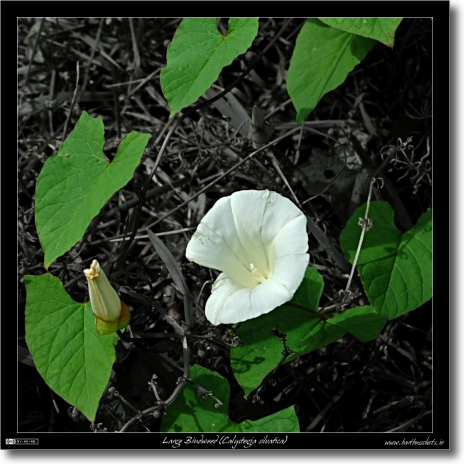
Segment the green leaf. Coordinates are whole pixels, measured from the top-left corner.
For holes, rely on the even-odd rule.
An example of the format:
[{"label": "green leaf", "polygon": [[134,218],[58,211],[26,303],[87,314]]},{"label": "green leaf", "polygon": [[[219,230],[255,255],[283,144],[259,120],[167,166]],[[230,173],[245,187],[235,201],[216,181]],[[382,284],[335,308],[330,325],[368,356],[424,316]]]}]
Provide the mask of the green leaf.
[{"label": "green leaf", "polygon": [[[231,349],[231,364],[235,377],[244,390],[246,397],[261,384],[263,380],[278,364],[282,357],[283,345],[282,341],[272,333],[273,328],[287,334],[287,347],[296,352],[287,358],[285,362],[290,362],[298,355],[303,355],[327,345],[343,337],[348,331],[362,341],[366,341],[378,336],[386,320],[371,307],[360,307],[350,309],[341,314],[332,314],[330,318],[326,319],[314,312],[287,305],[283,305],[269,313],[242,323],[236,331],[237,335],[245,345]],[[316,311],[323,288],[323,280],[316,268],[308,268],[302,283],[290,303],[305,306],[314,311]]]},{"label": "green leaf", "polygon": [[358,35],[376,40],[392,48],[393,49],[395,32],[402,19],[403,18],[317,18],[322,22],[334,28]]},{"label": "green leaf", "polygon": [[266,417],[255,421],[247,420],[239,424],[231,422],[228,416],[228,406],[230,394],[230,387],[228,381],[217,373],[195,364],[190,370],[189,378],[206,390],[210,392],[223,403],[217,407],[218,403],[212,397],[202,398],[198,395],[195,387],[187,383],[175,401],[167,409],[167,415],[163,416],[160,432],[299,432],[299,423],[293,406]]},{"label": "green leaf", "polygon": [[[319,331],[321,320],[316,316],[303,310],[283,305],[269,313],[248,321],[243,322],[236,331],[237,336],[245,344],[231,349],[231,366],[238,382],[244,390],[245,398],[260,385],[263,380],[277,365],[282,358],[283,342],[276,336],[271,331],[275,329],[287,334],[287,346],[301,355],[305,353],[297,351],[297,345],[310,333]],[[296,353],[287,358],[287,362],[295,359]]]},{"label": "green leaf", "polygon": [[323,320],[302,310],[290,307],[284,305],[268,314],[244,323],[236,333],[245,345],[233,348],[231,354],[231,365],[235,376],[245,393],[245,398],[258,387],[267,375],[276,368],[283,355],[283,342],[273,334],[272,330],[277,329],[287,335],[287,347],[295,352],[287,357],[285,363],[292,361],[297,357],[326,346],[344,336],[347,330],[341,326]]},{"label": "green leaf", "polygon": [[[373,222],[372,228],[366,232],[359,257],[357,267],[370,302],[378,311],[389,319],[393,319],[417,308],[430,299],[432,295],[432,211],[428,211],[421,216],[416,225],[409,231],[403,234],[397,230],[393,220],[394,213],[390,205],[385,202],[371,202],[369,216]],[[349,261],[353,262],[362,228],[358,225],[358,218],[364,217],[366,205],[362,205],[353,213],[340,237],[341,247]]]},{"label": "green leaf", "polygon": [[308,308],[314,311],[317,311],[319,302],[324,286],[324,282],[322,277],[317,268],[312,267],[308,267],[305,272],[302,284],[299,287],[292,298],[291,302]]},{"label": "green leaf", "polygon": [[[329,331],[336,332],[333,340],[328,341],[321,318],[317,316],[314,312],[289,306],[283,305],[268,313],[254,319],[241,323],[236,332],[244,346],[239,346],[231,350],[231,365],[237,380],[244,390],[246,397],[259,386],[265,376],[275,368],[282,357],[283,345],[282,341],[272,333],[273,328],[287,334],[287,346],[300,354],[305,354],[297,349],[300,342],[312,333],[324,332],[323,336],[317,339],[313,345],[315,349],[339,338],[346,332],[334,326],[329,327]],[[323,280],[316,268],[308,268],[306,272],[302,283],[295,294],[291,302],[308,308],[316,311],[323,288]],[[295,359],[296,353],[287,358],[287,362]]]},{"label": "green leaf", "polygon": [[125,136],[118,148],[116,156],[111,163],[106,160],[103,153],[104,137],[103,119],[90,117],[87,113],[83,112],[74,129],[61,146],[57,155],[48,158],[38,178],[36,192],[35,215],[39,238],[45,253],[44,265],[47,269],[53,261],[71,248],[83,235],[91,221],[98,213],[106,201],[131,179],[151,135],[133,131]]},{"label": "green leaf", "polygon": [[341,328],[350,333],[362,342],[366,342],[378,337],[383,327],[387,321],[386,317],[378,312],[373,306],[364,306],[351,308],[340,314],[336,314],[327,321]]},{"label": "green leaf", "polygon": [[225,37],[218,31],[215,18],[185,18],[179,26],[167,51],[167,65],[161,72],[161,87],[171,109],[171,117],[194,102],[209,89],[217,79],[222,68],[232,63],[235,58],[246,51],[250,46],[258,31],[258,18],[233,18],[229,20],[228,32]]},{"label": "green leaf", "polygon": [[296,123],[301,123],[315,107],[324,94],[334,89],[344,82],[348,74],[367,54],[376,42],[373,40],[330,27],[315,18],[307,20],[297,38],[290,64],[287,77],[287,89],[297,113]]},{"label": "green leaf", "polygon": [[115,357],[114,345],[118,339],[117,335],[103,336],[96,334],[95,319],[89,303],[77,303],[68,295],[59,279],[48,274],[40,276],[24,276],[27,292],[26,315],[26,341],[38,371],[50,387],[54,391],[66,401],[81,411],[90,421],[94,421],[100,398],[108,383]]}]

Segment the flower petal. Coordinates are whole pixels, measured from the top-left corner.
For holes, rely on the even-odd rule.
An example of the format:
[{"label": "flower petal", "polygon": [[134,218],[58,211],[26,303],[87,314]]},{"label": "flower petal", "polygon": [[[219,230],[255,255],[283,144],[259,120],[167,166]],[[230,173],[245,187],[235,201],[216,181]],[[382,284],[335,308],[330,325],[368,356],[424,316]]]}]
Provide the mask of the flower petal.
[{"label": "flower petal", "polygon": [[289,255],[305,254],[308,248],[308,238],[306,230],[306,218],[303,214],[293,219],[282,228],[268,247],[269,251],[269,258],[271,269],[275,269],[276,263],[282,258]]},{"label": "flower petal", "polygon": [[269,312],[287,302],[292,298],[295,290],[291,291],[288,287],[284,285],[274,276],[262,284],[253,289],[251,296],[252,316],[248,318],[253,318]]},{"label": "flower petal", "polygon": [[241,244],[247,256],[252,256],[254,260],[247,264],[252,264],[261,271],[265,278],[269,277],[271,269],[269,263],[265,245],[261,237],[264,218],[271,194],[268,190],[260,191],[252,190],[235,192],[231,197],[231,207],[237,233]]},{"label": "flower petal", "polygon": [[227,277],[225,273],[221,273],[213,285],[212,293],[206,302],[205,313],[207,319],[214,325],[225,323],[233,323],[232,320],[236,322],[238,317],[246,317],[248,309],[248,304],[233,304],[237,296],[241,303],[244,301],[249,301],[249,297],[244,299],[242,295],[247,295],[251,292],[252,288],[240,288],[234,281]]},{"label": "flower petal", "polygon": [[224,197],[218,201],[208,213],[204,216],[191,240],[189,242],[186,251],[186,256],[190,261],[194,261],[198,264],[224,272],[229,276],[233,276],[235,282],[242,287],[252,287],[258,284],[251,274],[248,259],[242,246],[236,230],[234,219],[231,208],[231,197]]},{"label": "flower petal", "polygon": [[[302,230],[305,242],[305,247],[299,252],[306,252],[307,248],[306,218],[302,212],[293,202],[286,198],[275,192],[269,192],[267,206],[263,220],[261,230],[261,235],[263,242],[267,245],[271,244],[278,235],[282,233],[286,228],[290,224],[299,216],[304,222],[304,227]],[[292,236],[292,240],[296,237]]]},{"label": "flower petal", "polygon": [[290,255],[279,258],[276,262],[273,275],[270,280],[276,279],[279,283],[287,289],[291,295],[287,302],[291,299],[303,280],[306,268],[307,268],[309,260],[309,254],[305,253],[304,254]]},{"label": "flower petal", "polygon": [[[285,285],[276,277],[272,277],[263,283],[253,288],[241,288],[235,284],[233,280],[229,278],[223,273],[221,273],[213,286],[213,291],[206,304],[205,313],[207,318],[213,325],[234,323],[241,322],[266,314],[290,300],[301,282],[297,284],[295,289],[288,289],[291,284],[288,278]],[[299,279],[294,277],[294,282]]]},{"label": "flower petal", "polygon": [[266,190],[261,191],[253,190],[235,192],[231,197],[231,206],[236,227],[241,243],[247,255],[252,256],[255,261],[253,265],[261,271],[266,278],[270,276],[275,263],[275,258],[289,254],[305,253],[308,248],[308,241],[306,229],[306,217],[291,201],[277,193]]}]

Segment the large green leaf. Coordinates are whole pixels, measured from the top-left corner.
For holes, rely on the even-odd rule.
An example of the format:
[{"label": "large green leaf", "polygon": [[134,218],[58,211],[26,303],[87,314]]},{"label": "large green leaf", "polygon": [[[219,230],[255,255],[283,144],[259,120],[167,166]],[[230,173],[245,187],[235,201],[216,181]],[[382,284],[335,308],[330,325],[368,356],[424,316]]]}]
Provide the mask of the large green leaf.
[{"label": "large green leaf", "polygon": [[258,18],[233,18],[229,19],[228,33],[224,36],[218,31],[215,18],[185,18],[179,26],[167,51],[167,65],[161,72],[161,87],[171,109],[171,117],[194,102],[210,88],[217,79],[222,68],[230,64],[239,55],[245,53],[256,36],[258,28]]},{"label": "large green leaf", "polygon": [[[377,337],[384,324],[386,319],[382,317],[371,307],[363,307],[353,308],[341,314],[333,314],[326,320],[315,313],[287,305],[283,305],[269,313],[242,323],[237,330],[237,334],[244,345],[231,349],[231,364],[235,377],[244,390],[246,397],[261,384],[263,380],[278,364],[282,357],[283,343],[272,331],[276,329],[286,334],[287,346],[295,352],[287,358],[285,362],[291,361],[298,355],[303,355],[339,339],[347,333],[351,333],[362,341],[366,341]],[[323,288],[322,278],[316,268],[308,268],[303,281],[291,302],[316,311]]]},{"label": "large green leaf", "polygon": [[376,40],[377,40],[393,49],[395,32],[402,19],[403,18],[317,18],[322,22],[332,27],[351,33]]},{"label": "large green leaf", "polygon": [[228,407],[230,392],[230,387],[228,381],[217,373],[195,364],[190,370],[189,377],[204,389],[212,392],[214,396],[222,402],[220,406],[212,397],[202,398],[198,395],[195,387],[187,383],[173,404],[167,408],[166,414],[162,419],[161,432],[295,432],[299,432],[299,423],[293,406],[287,408],[274,414],[255,421],[247,420],[239,424],[231,422],[228,416]]},{"label": "large green leaf", "polygon": [[346,78],[348,74],[366,55],[376,42],[373,40],[328,26],[317,19],[313,18],[307,20],[297,38],[290,64],[287,77],[287,89],[297,113],[296,123],[301,123],[316,106],[323,95],[339,86]]},{"label": "large green leaf", "polygon": [[93,118],[84,111],[74,129],[61,146],[57,155],[48,158],[38,178],[36,192],[35,215],[39,238],[45,253],[44,265],[47,269],[53,261],[71,248],[83,235],[91,221],[98,213],[106,201],[131,179],[151,135],[133,131],[125,136],[118,148],[116,156],[111,163],[106,160],[103,153],[104,137],[104,127],[101,117]]},{"label": "large green leaf", "polygon": [[118,339],[117,335],[101,336],[96,332],[95,319],[89,303],[77,303],[68,295],[59,279],[48,274],[40,276],[24,276],[27,293],[26,316],[26,341],[37,369],[51,389],[72,405],[79,409],[90,421],[94,421],[100,398],[108,382],[115,359],[114,345]]},{"label": "large green leaf", "polygon": [[[378,311],[390,320],[415,309],[430,299],[432,295],[432,214],[431,210],[422,215],[415,226],[409,231],[403,234],[397,230],[393,220],[394,213],[390,205],[385,202],[372,202],[369,211],[369,217],[373,222],[372,228],[366,232],[358,260],[357,267],[370,302]],[[356,209],[341,235],[340,240],[341,246],[348,260],[353,262],[362,229],[358,224],[358,219],[365,215],[366,204]]]},{"label": "large green leaf", "polygon": [[345,330],[350,333],[362,342],[366,342],[376,338],[379,336],[380,332],[387,321],[386,317],[378,312],[373,306],[363,306],[351,308],[339,314],[334,314],[327,322]]}]

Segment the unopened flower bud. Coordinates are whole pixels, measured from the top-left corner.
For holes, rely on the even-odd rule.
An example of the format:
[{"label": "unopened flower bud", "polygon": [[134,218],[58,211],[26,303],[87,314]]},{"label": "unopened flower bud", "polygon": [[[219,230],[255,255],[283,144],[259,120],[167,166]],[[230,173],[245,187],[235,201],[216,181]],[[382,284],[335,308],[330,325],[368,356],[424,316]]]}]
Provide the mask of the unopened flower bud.
[{"label": "unopened flower bud", "polygon": [[88,282],[91,307],[96,319],[96,330],[101,335],[107,335],[122,329],[128,325],[130,318],[130,313],[126,305],[122,302],[103,271],[100,266],[97,260],[93,260],[90,269],[85,269],[84,272]]}]

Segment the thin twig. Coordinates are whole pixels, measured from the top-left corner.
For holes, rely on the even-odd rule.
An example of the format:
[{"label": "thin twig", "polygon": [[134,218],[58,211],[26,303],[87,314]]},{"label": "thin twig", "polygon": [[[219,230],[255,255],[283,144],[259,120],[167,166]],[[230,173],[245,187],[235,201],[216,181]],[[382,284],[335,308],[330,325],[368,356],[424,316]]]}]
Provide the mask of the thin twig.
[{"label": "thin twig", "polygon": [[331,187],[341,174],[345,168],[347,163],[347,155],[345,146],[338,141],[334,138],[315,129],[302,125],[303,129],[328,138],[337,143],[341,146],[344,152],[344,164],[340,170],[333,178],[329,184],[319,193],[302,202],[302,205],[306,203],[315,199],[323,194]]},{"label": "thin twig", "polygon": [[[161,68],[159,68],[157,69],[151,73],[146,77],[140,80],[140,81],[139,85],[138,85],[130,92],[129,93],[126,98],[129,98],[143,86],[148,81],[157,75],[161,70]],[[139,82],[139,80],[135,80],[131,82],[134,83]]]},{"label": "thin twig", "polygon": [[405,422],[399,426],[389,430],[385,431],[385,433],[389,433],[405,431],[408,427],[412,425],[416,422],[418,421],[424,416],[432,413],[432,411],[428,411],[422,410],[419,414],[410,420]]},{"label": "thin twig", "polygon": [[125,333],[120,330],[117,330],[116,332],[119,337],[123,340],[127,342],[136,343],[140,343],[145,349],[147,346],[144,340],[140,338],[137,338],[131,337]]},{"label": "thin twig", "polygon": [[271,162],[275,169],[282,179],[285,184],[289,190],[294,199],[296,204],[301,208],[300,202],[299,201],[290,184],[281,169],[277,159],[271,148],[268,152],[270,159],[271,157]]},{"label": "thin twig", "polygon": [[68,128],[69,123],[73,110],[74,107],[79,86],[79,62],[76,62],[76,84],[68,115],[67,119],[66,120],[63,132],[62,141],[63,142],[65,140]]},{"label": "thin twig", "polygon": [[188,383],[195,387],[197,389],[198,395],[204,399],[210,397],[216,401],[215,408],[217,408],[223,405],[223,404],[218,398],[214,396],[212,391],[210,391],[206,390],[191,379],[187,377],[186,382]]},{"label": "thin twig", "polygon": [[283,333],[279,331],[276,331],[272,333],[277,336],[282,342],[284,348],[282,352],[282,357],[277,365],[264,379],[261,383],[256,392],[253,396],[253,403],[259,400],[259,393],[270,381],[273,375],[275,375],[278,370],[285,362],[288,357],[295,353],[293,350],[289,349],[286,343],[287,341],[287,334]]},{"label": "thin twig", "polygon": [[190,202],[214,185],[220,180],[235,170],[248,161],[254,156],[260,152],[273,145],[292,134],[301,129],[297,127],[278,137],[272,141],[248,155],[248,156],[217,177],[211,182],[205,186],[199,191],[191,197],[169,212],[154,222],[146,226],[146,228],[140,230],[144,231],[154,226],[172,214],[176,212]]},{"label": "thin twig", "polygon": [[93,45],[90,56],[88,60],[86,69],[84,75],[82,87],[80,92],[79,93],[78,98],[78,102],[85,91],[89,78],[90,68],[94,58],[97,47],[99,43],[103,25],[104,21],[104,18],[101,18],[98,29],[94,44]]},{"label": "thin twig", "polygon": [[136,73],[140,70],[140,56],[138,48],[138,46],[134,29],[133,20],[132,18],[128,18],[130,27],[131,37],[133,49],[134,59],[134,65]]},{"label": "thin twig", "polygon": [[[155,235],[159,237],[162,236],[179,234],[180,233],[188,232],[193,230],[197,228],[195,227],[187,227],[187,228],[169,231],[157,233]],[[116,242],[126,240],[122,237],[118,238],[112,238],[100,240],[99,243],[102,243],[107,241],[112,242]],[[139,235],[141,236],[137,236],[133,239],[145,239],[150,237],[147,235]]]},{"label": "thin twig", "polygon": [[119,398],[122,402],[136,413],[138,414],[139,412],[136,408],[129,403],[115,388],[116,387],[110,387],[108,391],[108,392],[113,394],[115,397]]},{"label": "thin twig", "polygon": [[34,43],[29,61],[28,66],[26,73],[25,80],[23,87],[27,87],[26,86],[28,82],[31,68],[32,64],[36,51],[40,37],[40,35],[42,31],[45,19],[46,18],[42,18],[39,27]]}]

